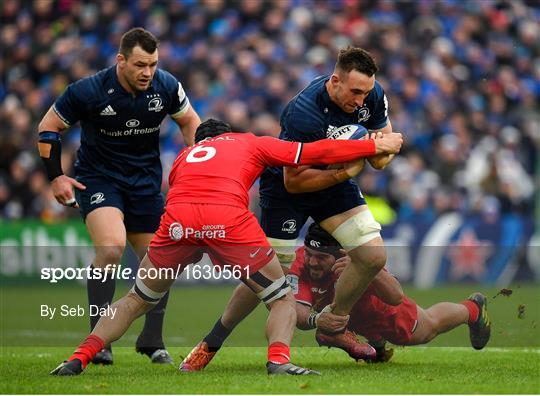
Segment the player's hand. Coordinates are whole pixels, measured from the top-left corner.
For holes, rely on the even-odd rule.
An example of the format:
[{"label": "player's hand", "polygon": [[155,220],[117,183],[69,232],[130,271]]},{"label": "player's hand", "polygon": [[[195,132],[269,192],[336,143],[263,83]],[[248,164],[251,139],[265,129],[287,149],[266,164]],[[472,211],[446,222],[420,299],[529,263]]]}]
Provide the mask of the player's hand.
[{"label": "player's hand", "polygon": [[401,133],[396,133],[392,132],[392,133],[381,134],[382,136],[378,138],[379,131],[374,139],[376,147],[376,154],[397,154],[400,150],[403,143],[403,137]]},{"label": "player's hand", "polygon": [[350,262],[351,264],[351,258],[347,254],[347,253],[344,249],[340,249],[340,251],[343,255],[344,256],[340,258],[336,260],[336,261],[332,267],[332,271],[339,279],[339,277],[345,268]]},{"label": "player's hand", "polygon": [[80,207],[79,206],[75,199],[73,191],[74,187],[75,188],[82,190],[86,189],[86,186],[74,179],[65,175],[60,175],[54,179],[51,183],[51,187],[55,198],[59,203],[65,206],[70,206],[76,208]]},{"label": "player's hand", "polygon": [[336,315],[330,312],[322,312],[316,320],[316,324],[317,328],[325,332],[330,333],[336,333],[342,331],[346,328],[350,317],[349,315],[344,316]]}]

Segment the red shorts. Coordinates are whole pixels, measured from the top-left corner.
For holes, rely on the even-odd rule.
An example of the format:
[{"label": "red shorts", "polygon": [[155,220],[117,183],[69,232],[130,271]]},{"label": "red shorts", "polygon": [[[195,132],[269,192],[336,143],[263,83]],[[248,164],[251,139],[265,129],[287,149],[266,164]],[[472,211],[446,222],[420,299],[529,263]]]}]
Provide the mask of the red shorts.
[{"label": "red shorts", "polygon": [[392,306],[384,303],[374,295],[367,298],[363,298],[353,307],[349,324],[349,328],[365,337],[369,340],[377,340],[383,338],[395,345],[406,345],[410,344],[415,328],[416,330],[418,316],[417,311],[417,306],[414,300],[404,297],[403,302],[397,306]]},{"label": "red shorts", "polygon": [[171,268],[184,267],[201,259],[203,253],[207,253],[214,264],[222,268],[231,267],[241,269],[244,277],[256,272],[270,261],[275,254],[254,215],[247,209],[226,205],[204,204],[195,204],[187,203],[170,205],[166,207],[158,229],[150,244],[148,255],[151,262],[158,268]]}]

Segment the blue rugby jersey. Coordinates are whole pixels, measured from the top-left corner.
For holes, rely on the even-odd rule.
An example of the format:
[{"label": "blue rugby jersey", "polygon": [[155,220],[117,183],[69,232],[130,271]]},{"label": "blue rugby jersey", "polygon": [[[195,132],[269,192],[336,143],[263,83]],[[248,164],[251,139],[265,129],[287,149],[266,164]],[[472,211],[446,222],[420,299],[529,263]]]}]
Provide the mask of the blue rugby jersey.
[{"label": "blue rugby jersey", "polygon": [[53,110],[68,126],[81,121],[81,143],[75,164],[77,178],[82,179],[93,176],[105,176],[119,186],[135,194],[154,194],[160,191],[162,176],[162,169],[160,161],[159,140],[160,124],[167,114],[175,117],[186,111],[189,105],[189,100],[177,79],[168,72],[157,69],[148,90],[139,92],[135,95],[128,92],[119,84],[115,65],[86,78],[81,79],[69,85],[65,91],[54,103]]},{"label": "blue rugby jersey", "polygon": [[[376,80],[374,88],[365,99],[362,107],[357,109],[352,113],[346,113],[338,106],[332,102],[324,84],[329,80],[330,74],[315,78],[309,85],[290,101],[282,112],[280,121],[281,127],[280,139],[292,141],[311,142],[326,138],[337,128],[349,124],[360,124],[369,130],[381,129],[388,124],[388,104],[382,87]],[[317,192],[297,194],[291,194],[286,191],[283,178],[283,168],[279,167],[268,168],[261,176],[260,187],[261,204],[265,205],[268,200],[291,200],[305,206],[321,200],[322,196],[338,193],[342,183]],[[354,180],[349,180],[343,183],[356,184]]]}]

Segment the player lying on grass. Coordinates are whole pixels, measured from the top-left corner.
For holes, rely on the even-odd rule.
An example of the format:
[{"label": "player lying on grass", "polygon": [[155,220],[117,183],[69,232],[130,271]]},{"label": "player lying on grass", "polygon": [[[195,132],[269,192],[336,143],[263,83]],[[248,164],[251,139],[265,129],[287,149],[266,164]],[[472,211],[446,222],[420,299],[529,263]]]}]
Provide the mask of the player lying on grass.
[{"label": "player lying on grass", "polygon": [[181,151],[172,167],[169,179],[170,188],[160,225],[140,266],[144,271],[160,269],[173,269],[153,278],[138,276],[144,272],[139,271],[133,288],[112,306],[116,311],[116,317],[102,316],[90,335],[79,346],[72,356],[50,373],[56,375],[76,375],[81,373],[88,363],[103,346],[120,338],[135,319],[156,305],[174,283],[176,272],[181,273],[185,266],[198,261],[203,253],[208,253],[214,263],[241,269],[241,280],[270,308],[266,329],[268,348],[267,370],[269,374],[281,374],[302,375],[319,373],[291,364],[289,347],[296,323],[295,301],[276,255],[255,217],[248,209],[248,190],[266,166],[298,166],[304,164],[329,164],[345,162],[382,153],[398,153],[402,143],[402,134],[389,134],[383,138],[354,141],[339,141],[327,140],[311,143],[288,142],[265,136],[258,137],[250,133],[232,133],[229,125],[221,121],[207,120],[198,127],[195,136],[196,144]]},{"label": "player lying on grass", "polygon": [[422,308],[404,294],[398,280],[385,270],[380,271],[351,311],[345,343],[334,343],[335,338],[326,335],[335,331],[334,323],[326,318],[327,313],[321,313],[322,309],[332,302],[336,281],[345,267],[350,262],[350,258],[335,239],[314,222],[310,227],[304,241],[304,246],[297,249],[296,258],[287,277],[296,300],[297,326],[301,330],[317,329],[316,338],[319,345],[338,347],[344,350],[352,357],[357,359],[359,344],[353,331],[363,336],[377,349],[377,357],[374,361],[387,361],[391,356],[392,350],[385,350],[385,340],[397,345],[415,345],[427,343],[437,336],[463,324],[469,324],[471,345],[476,349],[483,349],[490,337],[490,320],[488,315],[486,297],[480,293],[474,293],[461,303],[443,302],[434,305],[427,309]]}]

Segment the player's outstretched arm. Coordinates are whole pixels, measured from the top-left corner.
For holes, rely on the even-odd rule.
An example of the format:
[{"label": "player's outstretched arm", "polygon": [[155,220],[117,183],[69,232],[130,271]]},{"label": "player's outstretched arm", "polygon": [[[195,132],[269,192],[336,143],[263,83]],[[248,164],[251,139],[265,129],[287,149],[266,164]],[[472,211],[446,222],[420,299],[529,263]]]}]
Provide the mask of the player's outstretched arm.
[{"label": "player's outstretched arm", "polygon": [[[335,144],[349,143],[358,144],[366,144],[365,149],[371,140],[347,141],[321,140],[317,142],[304,144],[302,158],[305,162],[321,164],[321,163],[331,163],[348,162],[363,157],[368,157],[374,154],[390,154],[399,152],[403,141],[400,133],[391,133],[379,139],[374,140],[375,152],[369,153],[365,151],[345,161],[336,160],[335,155],[347,154],[345,148],[335,147]],[[318,191],[332,186],[347,180],[357,175],[359,170],[356,166],[352,166],[335,169],[316,169],[305,166],[296,168],[284,167],[284,183],[288,192],[293,193],[302,193]],[[314,154],[310,153],[313,147]]]},{"label": "player's outstretched arm", "polygon": [[41,121],[38,127],[39,134],[38,149],[46,170],[47,175],[51,183],[52,190],[56,200],[61,204],[67,206],[78,207],[73,191],[74,188],[85,189],[86,187],[74,179],[63,174],[61,163],[61,132],[65,130],[67,126],[51,107],[47,112]]}]

